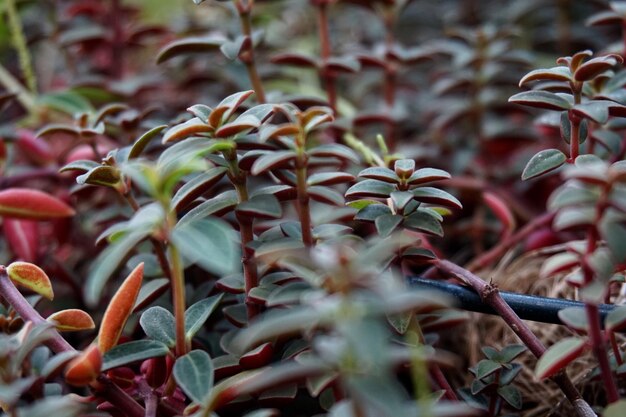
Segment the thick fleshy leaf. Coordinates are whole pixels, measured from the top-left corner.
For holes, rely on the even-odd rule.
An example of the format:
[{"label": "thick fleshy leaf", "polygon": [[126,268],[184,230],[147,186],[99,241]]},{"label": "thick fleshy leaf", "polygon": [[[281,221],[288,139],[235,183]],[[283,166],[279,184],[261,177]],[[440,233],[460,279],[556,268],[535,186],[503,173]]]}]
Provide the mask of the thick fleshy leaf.
[{"label": "thick fleshy leaf", "polygon": [[523,404],[521,392],[515,387],[511,385],[507,385],[498,387],[497,392],[499,396],[503,399],[510,405],[516,409],[521,410]]},{"label": "thick fleshy leaf", "polygon": [[392,170],[388,168],[380,167],[371,167],[363,170],[358,174],[359,177],[371,179],[393,184],[399,183],[400,179],[396,173]]},{"label": "thick fleshy leaf", "polygon": [[102,371],[106,371],[111,369],[152,358],[164,356],[170,353],[169,347],[159,341],[151,340],[137,340],[115,346],[103,355]]},{"label": "thick fleshy leaf", "polygon": [[366,221],[375,221],[379,216],[391,214],[391,209],[387,205],[383,204],[369,204],[361,209],[355,216],[355,220]]},{"label": "thick fleshy leaf", "polygon": [[310,57],[302,54],[292,53],[285,53],[287,54],[282,54],[272,57],[272,62],[275,64],[309,68],[317,68],[318,65],[314,57]]},{"label": "thick fleshy leaf", "polygon": [[605,215],[600,222],[598,229],[602,238],[604,238],[616,261],[623,262],[626,258],[626,228],[618,221],[611,221],[610,216]]},{"label": "thick fleshy leaf", "polygon": [[85,184],[111,187],[117,189],[123,187],[121,174],[118,168],[106,165],[100,165],[81,175],[76,178],[76,182],[81,185]]},{"label": "thick fleshy leaf", "polygon": [[74,216],[75,212],[72,208],[62,201],[44,192],[38,190],[22,188],[10,188],[5,190],[0,191],[0,216],[5,216],[24,219],[41,220]]},{"label": "thick fleshy leaf", "polygon": [[248,36],[239,36],[235,40],[229,41],[231,40],[226,41],[221,45],[220,50],[224,56],[230,60],[234,60],[238,58],[243,51],[250,48],[252,45],[252,39]]},{"label": "thick fleshy leaf", "polygon": [[96,380],[96,379],[100,373],[102,365],[102,355],[97,345],[92,344],[78,356],[71,361],[68,365],[65,372],[65,379],[68,384],[76,386],[85,386]]},{"label": "thick fleshy leaf", "polygon": [[595,207],[566,207],[558,212],[553,222],[553,230],[560,231],[594,224],[595,220],[595,214],[596,212]]},{"label": "thick fleshy leaf", "polygon": [[180,140],[185,138],[191,136],[201,133],[205,133],[212,132],[213,128],[197,118],[193,118],[185,122],[175,126],[167,130],[163,136],[162,143],[166,144],[172,142]]},{"label": "thick fleshy leaf", "polygon": [[252,175],[258,175],[267,171],[275,169],[281,169],[290,167],[292,162],[296,159],[296,153],[293,151],[275,151],[266,153],[257,159],[252,166],[251,171]]},{"label": "thick fleshy leaf", "polygon": [[219,127],[229,119],[244,101],[251,96],[254,92],[252,89],[247,91],[237,92],[223,99],[214,109],[209,118],[209,124],[214,127]]},{"label": "thick fleshy leaf", "polygon": [[621,330],[626,327],[626,306],[619,306],[614,309],[606,316],[605,321],[605,327],[607,331],[613,332]]},{"label": "thick fleshy leaf", "polygon": [[485,359],[480,361],[477,365],[475,369],[477,378],[482,379],[491,375],[502,368],[501,364],[492,360]]},{"label": "thick fleshy leaf", "polygon": [[69,163],[62,167],[58,172],[79,171],[83,171],[87,172],[101,165],[101,164],[91,160],[77,160]]},{"label": "thick fleshy leaf", "polygon": [[225,222],[216,218],[206,218],[179,224],[175,227],[171,235],[171,240],[185,258],[210,272],[222,275],[232,274],[238,267],[239,252],[233,229]]},{"label": "thick fleshy leaf", "polygon": [[585,309],[581,307],[569,307],[559,311],[558,316],[561,321],[569,327],[579,332],[585,332],[589,329],[588,322]]},{"label": "thick fleshy leaf", "polygon": [[36,293],[50,300],[54,298],[52,286],[48,277],[44,271],[36,265],[26,262],[13,262],[6,268],[6,272],[11,281]]},{"label": "thick fleshy leaf", "polygon": [[329,187],[317,186],[310,186],[307,190],[309,197],[313,200],[318,201],[323,203],[340,207],[344,206],[345,202],[344,198],[342,194]]},{"label": "thick fleshy leaf", "polygon": [[168,125],[160,125],[151,129],[138,138],[134,143],[131,148],[129,152],[128,159],[133,159],[139,157],[143,152],[151,141],[163,131]]},{"label": "thick fleshy leaf", "polygon": [[161,63],[166,61],[174,57],[190,53],[209,52],[218,50],[224,42],[223,38],[212,37],[189,37],[172,42],[159,51],[156,62]]},{"label": "thick fleshy leaf", "polygon": [[369,197],[388,198],[391,193],[397,190],[395,186],[391,184],[377,180],[372,179],[368,179],[357,183],[348,189],[345,194],[346,198],[360,198]]},{"label": "thick fleshy leaf", "polygon": [[400,224],[404,220],[403,216],[390,214],[385,214],[387,215],[378,216],[375,221],[376,228],[380,236],[386,237],[392,233]]},{"label": "thick fleshy leaf", "polygon": [[252,218],[273,219],[279,219],[282,215],[282,209],[278,200],[274,195],[256,195],[249,200],[241,203],[236,207],[236,212],[242,215]]},{"label": "thick fleshy leaf", "polygon": [[539,152],[533,156],[526,166],[522,174],[522,180],[530,179],[551,171],[559,167],[564,164],[567,158],[559,149],[548,149]]},{"label": "thick fleshy leaf", "polygon": [[576,359],[586,349],[586,343],[584,339],[576,337],[569,337],[559,341],[548,349],[538,360],[535,370],[535,374],[538,379],[544,379],[550,377]]},{"label": "thick fleshy leaf", "polygon": [[307,151],[307,154],[311,157],[334,157],[355,163],[359,163],[359,159],[355,152],[350,148],[346,146],[338,144],[324,144]]},{"label": "thick fleshy leaf", "polygon": [[323,186],[334,185],[354,181],[355,177],[351,174],[340,172],[323,172],[310,175],[306,182],[310,186],[316,185]]},{"label": "thick fleshy leaf", "polygon": [[417,185],[451,178],[451,175],[446,171],[440,169],[430,168],[421,168],[412,173],[407,182],[412,185]]},{"label": "thick fleshy leaf", "polygon": [[144,264],[140,263],[128,276],[124,281],[111,300],[103,316],[98,337],[98,346],[101,352],[105,353],[114,346],[116,345],[126,322],[131,313],[140,290],[143,277],[143,270]]},{"label": "thick fleshy leaf", "polygon": [[226,173],[228,169],[224,167],[214,167],[205,172],[201,173],[190,180],[182,186],[176,193],[172,199],[171,204],[178,210],[185,207],[194,200],[215,185]]},{"label": "thick fleshy leaf", "polygon": [[540,271],[540,277],[550,277],[555,274],[567,271],[575,267],[579,264],[581,260],[579,255],[569,252],[565,252],[554,255],[546,260],[543,264]]},{"label": "thick fleshy leaf", "polygon": [[579,66],[574,73],[574,79],[577,81],[589,81],[608,70],[612,68],[619,63],[623,62],[622,56],[612,54],[593,58]]},{"label": "thick fleshy leaf", "polygon": [[139,311],[147,306],[154,301],[161,295],[165,292],[169,285],[169,279],[165,278],[161,278],[157,279],[154,279],[150,281],[143,285],[137,297],[137,299],[133,308],[133,312]]},{"label": "thick fleshy leaf", "polygon": [[3,233],[9,247],[14,255],[20,260],[33,263],[37,260],[39,245],[39,229],[38,222],[31,220],[16,219],[7,217],[3,219],[2,224]]},{"label": "thick fleshy leaf", "polygon": [[163,343],[169,347],[173,347],[176,343],[175,324],[175,319],[171,312],[164,308],[159,306],[155,306],[148,309],[140,316],[140,325],[148,337],[159,342]]},{"label": "thick fleshy leaf", "polygon": [[602,124],[607,123],[609,116],[609,110],[611,106],[611,102],[606,101],[602,100],[595,100],[575,105],[571,112],[581,117],[589,119],[597,123]]},{"label": "thick fleshy leaf", "polygon": [[624,399],[618,401],[607,406],[604,410],[602,414],[603,417],[623,417],[626,413],[626,400],[622,400]]},{"label": "thick fleshy leaf", "polygon": [[78,309],[68,309],[66,310],[59,311],[48,316],[46,320],[54,325],[57,330],[62,331],[76,331],[94,329],[95,325],[90,315],[82,310]]},{"label": "thick fleshy leaf", "polygon": [[193,337],[200,329],[219,304],[222,298],[223,294],[220,294],[215,296],[203,299],[190,306],[185,313],[185,333],[187,339],[191,340]]},{"label": "thick fleshy leaf", "polygon": [[533,90],[531,91],[521,92],[509,98],[509,102],[528,106],[538,108],[552,110],[567,110],[571,108],[572,104],[564,98],[554,93],[546,91],[539,91]]},{"label": "thick fleshy leaf", "polygon": [[272,343],[268,342],[264,343],[250,351],[243,354],[240,358],[239,362],[242,367],[246,369],[257,369],[268,364],[270,361],[274,350]]},{"label": "thick fleshy leaf", "polygon": [[203,403],[204,399],[209,395],[213,387],[214,373],[213,364],[209,355],[205,351],[199,350],[194,350],[176,360],[173,369],[173,375],[178,385],[189,398],[196,403]]},{"label": "thick fleshy leaf", "polygon": [[238,199],[234,191],[228,191],[203,202],[192,209],[179,220],[178,224],[179,228],[186,224],[191,223],[211,215],[216,216],[220,216],[232,210],[238,204]]},{"label": "thick fleshy leaf", "polygon": [[568,82],[573,80],[571,72],[569,68],[564,66],[560,66],[547,69],[537,69],[532,71],[527,74],[520,80],[519,85],[521,87],[528,82],[542,80],[559,81]]},{"label": "thick fleshy leaf", "polygon": [[433,216],[430,212],[422,210],[418,210],[407,217],[404,221],[403,226],[409,229],[417,230],[424,233],[437,236],[443,236],[443,229],[439,220]]},{"label": "thick fleshy leaf", "polygon": [[458,199],[447,192],[433,187],[420,187],[412,190],[415,200],[422,202],[440,205],[447,207],[451,207],[459,209],[462,209],[462,205]]}]

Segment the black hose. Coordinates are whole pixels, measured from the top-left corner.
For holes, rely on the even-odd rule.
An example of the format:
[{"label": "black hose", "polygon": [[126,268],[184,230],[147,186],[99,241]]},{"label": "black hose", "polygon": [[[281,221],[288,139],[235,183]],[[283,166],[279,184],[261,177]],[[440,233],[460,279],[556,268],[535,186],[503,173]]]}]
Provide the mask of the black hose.
[{"label": "black hose", "polygon": [[[559,310],[570,307],[584,307],[584,303],[570,300],[529,295],[500,291],[501,296],[511,307],[521,319],[545,323],[564,324],[557,315]],[[490,314],[498,314],[488,305],[483,303],[479,295],[470,288],[446,282],[418,277],[410,277],[409,282],[412,287],[416,287],[439,290],[453,297],[458,302],[457,307],[469,311]],[[602,326],[604,326],[604,320],[607,314],[617,306],[606,304],[599,304],[599,309],[601,317]]]}]

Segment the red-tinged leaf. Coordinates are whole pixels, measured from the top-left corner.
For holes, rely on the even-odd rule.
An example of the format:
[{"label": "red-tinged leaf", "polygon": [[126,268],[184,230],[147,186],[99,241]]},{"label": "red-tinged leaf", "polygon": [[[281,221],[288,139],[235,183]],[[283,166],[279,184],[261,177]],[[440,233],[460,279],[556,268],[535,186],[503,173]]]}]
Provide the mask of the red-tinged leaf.
[{"label": "red-tinged leaf", "polygon": [[407,228],[419,231],[430,235],[439,236],[443,236],[443,229],[439,220],[436,218],[429,212],[421,210],[419,210],[413,213],[404,220],[403,226]]},{"label": "red-tinged leaf", "polygon": [[579,255],[572,253],[568,252],[564,252],[553,256],[547,259],[543,264],[540,271],[540,277],[550,277],[555,274],[567,271],[575,267],[579,264],[581,260]]},{"label": "red-tinged leaf", "polygon": [[574,73],[574,79],[577,81],[589,81],[608,70],[612,68],[619,63],[623,62],[622,56],[612,54],[594,58],[584,63],[578,67]]},{"label": "red-tinged leaf", "polygon": [[209,124],[209,119],[210,115],[213,110],[210,107],[203,104],[197,104],[187,108],[187,111],[199,119],[204,123]]},{"label": "red-tinged leaf", "polygon": [[340,207],[344,206],[345,202],[344,198],[342,194],[330,188],[321,186],[310,186],[307,191],[311,199],[327,204],[334,205]]},{"label": "red-tinged leaf", "polygon": [[24,220],[9,218],[5,218],[2,223],[3,227],[4,236],[12,252],[19,259],[28,262],[36,262],[39,245],[39,235],[38,222],[30,220]]},{"label": "red-tinged leaf", "polygon": [[235,136],[244,133],[246,133],[260,125],[260,121],[254,117],[247,117],[242,115],[232,122],[224,125],[219,128],[215,133],[215,137],[220,138],[227,138]]},{"label": "red-tinged leaf", "polygon": [[50,300],[54,298],[52,286],[48,277],[42,269],[33,264],[25,262],[12,262],[6,269],[8,277],[14,282]]},{"label": "red-tinged leaf", "polygon": [[291,53],[287,53],[274,56],[271,60],[273,64],[286,65],[300,67],[313,68],[317,68],[318,65],[314,57],[310,57],[302,54]]},{"label": "red-tinged leaf", "polygon": [[221,380],[226,377],[237,374],[242,372],[242,368],[237,357],[233,355],[228,354],[214,358],[213,357],[214,375],[216,380]]},{"label": "red-tinged leaf", "polygon": [[609,110],[613,103],[608,101],[600,100],[591,101],[576,105],[573,107],[572,112],[578,116],[584,118],[589,119],[597,123],[602,124],[607,123],[609,116]]},{"label": "red-tinged leaf", "polygon": [[227,171],[227,168],[223,167],[214,167],[205,172],[198,175],[183,185],[176,193],[172,199],[172,206],[178,211],[184,208],[201,195],[210,189],[223,178]]},{"label": "red-tinged leaf", "polygon": [[287,123],[276,126],[270,125],[262,128],[260,134],[260,140],[265,141],[278,138],[282,136],[292,136],[296,135],[300,132],[300,128],[295,124],[291,123]]},{"label": "red-tinged leaf", "polygon": [[619,306],[609,312],[605,319],[605,327],[607,331],[612,332],[621,330],[626,327],[626,306]]},{"label": "red-tinged leaf", "polygon": [[559,167],[564,164],[567,158],[559,149],[548,149],[539,152],[533,156],[526,166],[522,174],[522,180],[530,179],[541,175],[551,171]]},{"label": "red-tinged leaf", "polygon": [[230,275],[222,278],[217,281],[215,287],[225,292],[233,294],[241,294],[245,292],[245,284],[243,275],[239,274],[234,275]]},{"label": "red-tinged leaf", "polygon": [[327,60],[324,66],[324,70],[336,72],[341,73],[357,73],[360,69],[360,64],[358,60],[354,58],[350,57],[332,57]]},{"label": "red-tinged leaf", "polygon": [[223,38],[212,37],[190,37],[175,41],[167,45],[158,52],[156,61],[158,65],[174,57],[190,53],[210,52],[218,50],[224,42]]},{"label": "red-tinged leaf", "polygon": [[256,160],[252,166],[251,171],[252,175],[258,175],[267,171],[275,169],[286,168],[290,166],[292,162],[296,157],[296,153],[293,151],[275,151],[273,152],[267,152]]},{"label": "red-tinged leaf", "polygon": [[396,187],[394,185],[377,180],[372,179],[368,179],[357,183],[348,189],[345,194],[346,198],[362,198],[367,197],[388,198],[392,192],[396,191]]},{"label": "red-tinged leaf", "polygon": [[56,124],[51,124],[40,130],[36,133],[36,138],[58,134],[65,134],[70,136],[77,137],[80,135],[80,130],[70,125]]},{"label": "red-tinged leaf", "polygon": [[483,192],[483,199],[486,205],[491,209],[502,224],[503,228],[500,238],[501,240],[506,238],[512,234],[516,227],[515,217],[509,208],[501,198],[490,192]]},{"label": "red-tinged leaf", "polygon": [[103,317],[98,337],[98,345],[101,352],[105,353],[116,345],[127,320],[132,311],[134,305],[140,290],[143,277],[143,272],[144,264],[140,263],[127,277],[113,297],[106,310]]},{"label": "red-tinged leaf", "polygon": [[151,141],[155,137],[161,133],[168,125],[160,125],[151,129],[145,133],[136,140],[132,146],[128,155],[128,159],[132,159],[136,158],[140,156]]},{"label": "red-tinged leaf", "polygon": [[567,208],[560,210],[557,214],[553,222],[553,230],[560,231],[594,224],[596,212],[595,207],[567,207]]},{"label": "red-tinged leaf", "polygon": [[435,181],[443,180],[451,178],[450,174],[444,170],[432,168],[422,168],[415,171],[409,178],[407,182],[412,185],[419,185]]},{"label": "red-tinged leaf", "polygon": [[602,25],[613,24],[617,24],[622,22],[622,18],[619,14],[612,10],[606,10],[593,15],[585,21],[586,26]]},{"label": "red-tinged leaf", "polygon": [[29,160],[42,165],[49,164],[55,160],[54,152],[51,146],[44,140],[38,139],[34,133],[30,130],[20,129],[18,132],[18,140],[16,144],[19,149],[21,154]]},{"label": "red-tinged leaf", "polygon": [[78,309],[67,309],[51,314],[46,320],[51,323],[60,331],[77,331],[94,329],[95,325],[90,315],[82,310]]},{"label": "red-tinged leaf", "polygon": [[245,305],[240,304],[233,305],[224,307],[222,311],[226,319],[234,325],[241,328],[245,327],[248,323],[247,314]]},{"label": "red-tinged leaf", "polygon": [[267,342],[248,352],[242,355],[238,363],[245,369],[254,369],[259,368],[269,363],[273,354],[274,350],[272,343]]},{"label": "red-tinged leaf", "polygon": [[558,311],[558,316],[562,323],[563,323],[573,330],[580,332],[587,332],[589,328],[588,321],[585,309],[581,307],[569,307]]},{"label": "red-tinged leaf", "polygon": [[538,361],[535,370],[535,375],[538,379],[542,380],[551,376],[559,371],[580,356],[581,354],[587,347],[585,340],[577,337],[569,337],[558,342],[547,350]]},{"label": "red-tinged leaf", "polygon": [[220,50],[225,57],[231,60],[234,60],[238,58],[243,51],[249,50],[252,46],[252,40],[250,36],[240,36],[233,41],[226,41],[221,45]]},{"label": "red-tinged leaf", "polygon": [[72,360],[68,365],[65,372],[65,379],[68,384],[75,386],[85,386],[95,381],[99,374],[102,367],[102,355],[97,345],[92,344],[77,357]]},{"label": "red-tinged leaf", "polygon": [[356,163],[359,163],[359,159],[355,152],[351,149],[346,146],[338,144],[327,144],[318,146],[312,149],[307,152],[310,157],[334,157]]},{"label": "red-tinged leaf", "polygon": [[564,66],[560,66],[547,69],[537,69],[532,71],[527,74],[521,79],[519,83],[519,87],[521,87],[525,84],[532,81],[544,80],[557,81],[569,82],[573,80],[571,72],[569,68]]},{"label": "red-tinged leaf", "polygon": [[216,128],[220,126],[231,117],[241,104],[251,96],[255,92],[252,90],[235,93],[227,97],[218,104],[209,117],[209,124]]},{"label": "red-tinged leaf", "polygon": [[354,181],[355,177],[351,174],[340,172],[325,172],[321,173],[317,173],[312,175],[308,177],[307,184],[310,186],[317,185],[322,186],[326,186],[339,184]]},{"label": "red-tinged leaf", "polygon": [[122,181],[121,173],[117,167],[106,165],[100,165],[81,175],[76,178],[76,182],[81,185],[85,184],[110,187],[122,191],[125,187]]},{"label": "red-tinged leaf", "polygon": [[74,210],[64,202],[48,194],[38,190],[22,188],[12,188],[0,191],[0,216],[4,216],[24,219],[39,220],[43,220],[64,217],[69,217],[75,214]]},{"label": "red-tinged leaf", "polygon": [[388,168],[380,167],[372,167],[362,170],[358,175],[359,177],[371,179],[381,181],[392,184],[399,183],[400,179],[396,173],[392,170]]},{"label": "red-tinged leaf", "polygon": [[559,95],[546,91],[533,91],[520,92],[509,98],[509,102],[528,106],[538,108],[552,110],[567,110],[573,107],[573,103]]},{"label": "red-tinged leaf", "polygon": [[237,206],[236,211],[239,214],[252,218],[273,219],[279,219],[282,215],[282,209],[278,200],[274,195],[255,195],[247,201],[241,203]]},{"label": "red-tinged leaf", "polygon": [[185,138],[191,136],[201,133],[205,133],[212,132],[213,128],[200,120],[195,117],[181,124],[175,126],[169,129],[164,135],[162,141],[164,144],[180,140]]},{"label": "red-tinged leaf", "polygon": [[422,202],[436,204],[441,205],[447,207],[451,207],[459,209],[463,209],[462,205],[458,199],[447,192],[433,187],[422,187],[412,190],[415,199]]}]

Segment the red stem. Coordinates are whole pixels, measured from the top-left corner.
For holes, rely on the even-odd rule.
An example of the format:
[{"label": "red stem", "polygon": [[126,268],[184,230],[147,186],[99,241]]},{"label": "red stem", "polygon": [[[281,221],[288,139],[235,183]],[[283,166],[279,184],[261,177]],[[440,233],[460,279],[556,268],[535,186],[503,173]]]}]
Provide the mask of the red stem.
[{"label": "red stem", "polygon": [[320,51],[322,62],[322,69],[321,74],[327,93],[330,107],[335,115],[337,112],[337,95],[335,83],[335,74],[328,70],[326,65],[331,55],[331,51],[330,34],[328,22],[328,6],[325,2],[321,2],[317,4],[318,14],[318,24],[320,44]]}]

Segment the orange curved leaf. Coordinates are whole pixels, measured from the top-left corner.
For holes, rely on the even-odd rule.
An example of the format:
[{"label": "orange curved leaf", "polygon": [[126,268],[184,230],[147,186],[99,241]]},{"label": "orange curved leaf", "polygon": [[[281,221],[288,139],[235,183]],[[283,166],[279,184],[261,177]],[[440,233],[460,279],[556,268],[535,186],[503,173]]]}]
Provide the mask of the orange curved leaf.
[{"label": "orange curved leaf", "polygon": [[76,386],[84,386],[88,385],[98,377],[102,366],[102,355],[96,344],[92,344],[77,357],[72,360],[68,365],[65,372],[65,379],[68,384]]},{"label": "orange curved leaf", "polygon": [[17,218],[40,220],[72,216],[76,213],[71,207],[62,201],[44,192],[38,190],[22,188],[10,188],[0,192],[0,216],[5,216]]},{"label": "orange curved leaf", "polygon": [[12,262],[6,269],[7,274],[13,282],[31,290],[50,300],[54,298],[53,290],[50,280],[44,271],[36,265],[26,262]]},{"label": "orange curved leaf", "polygon": [[101,325],[98,337],[98,345],[102,353],[105,353],[116,345],[126,322],[132,310],[142,284],[144,264],[140,263],[127,277],[113,297],[104,314]]},{"label": "orange curved leaf", "polygon": [[74,331],[87,330],[95,328],[95,325],[90,315],[82,310],[78,309],[68,309],[59,311],[50,315],[46,320],[54,324],[57,330],[62,331]]}]

